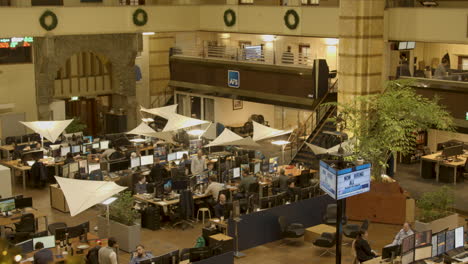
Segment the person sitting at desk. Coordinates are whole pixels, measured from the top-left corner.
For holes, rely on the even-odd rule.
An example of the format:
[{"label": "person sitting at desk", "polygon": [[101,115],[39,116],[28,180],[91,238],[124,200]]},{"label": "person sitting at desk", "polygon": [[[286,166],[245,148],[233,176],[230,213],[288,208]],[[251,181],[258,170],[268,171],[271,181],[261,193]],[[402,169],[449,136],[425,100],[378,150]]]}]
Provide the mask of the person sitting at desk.
[{"label": "person sitting at desk", "polygon": [[219,200],[215,206],[214,205],[214,210],[215,218],[219,218],[224,217],[225,219],[229,218],[229,211],[227,208],[226,201],[226,197],[224,194],[220,194],[219,196]]},{"label": "person sitting at desk", "polygon": [[47,154],[48,151],[42,147],[41,143],[38,142],[35,147],[35,150],[39,150],[43,151],[44,154]]},{"label": "person sitting at desk", "polygon": [[368,234],[367,230],[361,230],[358,234],[358,235],[354,243],[354,248],[356,252],[356,256],[359,262],[363,263],[361,262],[367,261],[376,257],[377,257],[377,255],[371,248],[367,240],[368,236]]},{"label": "person sitting at desk", "polygon": [[69,151],[66,155],[66,160],[65,158],[64,164],[74,163],[75,161],[75,160],[72,153],[70,152]]},{"label": "person sitting at desk", "polygon": [[197,152],[197,156],[192,159],[191,164],[191,171],[193,175],[198,175],[205,171],[207,167],[206,166],[206,162],[204,156],[203,158],[203,154],[202,150],[200,150]]},{"label": "person sitting at desk", "polygon": [[250,173],[249,169],[246,169],[242,170],[242,179],[238,187],[238,193],[237,197],[239,198],[243,198],[248,191],[251,184],[256,182],[257,181]]},{"label": "person sitting at desk", "polygon": [[214,201],[217,201],[218,199],[219,192],[224,188],[224,185],[218,182],[217,181],[217,176],[215,175],[211,175],[209,178],[209,182],[210,182],[205,192],[205,195],[207,195],[211,194],[213,197]]},{"label": "person sitting at desk", "polygon": [[12,155],[12,159],[14,160],[21,159],[21,151],[16,142],[13,142],[12,145],[13,150]]},{"label": "person sitting at desk", "polygon": [[53,262],[53,253],[50,249],[46,249],[44,248],[44,244],[41,242],[37,242],[35,245],[35,250],[39,250],[34,254],[33,259],[34,257],[34,264],[48,264]]},{"label": "person sitting at desk", "polygon": [[393,243],[392,241],[392,245],[401,245],[403,239],[414,234],[414,233],[411,229],[409,223],[405,222],[402,229],[399,231],[395,237]]},{"label": "person sitting at desk", "polygon": [[138,181],[135,185],[134,192],[137,194],[142,194],[147,192],[147,184],[145,175],[138,175]]},{"label": "person sitting at desk", "polygon": [[116,151],[112,143],[113,142],[109,142],[109,148],[104,151],[101,155],[101,159],[105,160],[103,161],[108,161],[111,154],[112,154]]},{"label": "person sitting at desk", "polygon": [[188,155],[185,153],[184,153],[181,160],[180,161],[178,166],[179,170],[184,172],[185,175],[189,175],[188,174],[187,172],[188,172],[187,168],[190,164],[190,162],[188,158]]},{"label": "person sitting at desk", "polygon": [[130,264],[137,264],[142,261],[150,259],[154,257],[150,252],[146,252],[144,246],[140,244],[140,245],[137,246],[135,251],[129,263]]}]

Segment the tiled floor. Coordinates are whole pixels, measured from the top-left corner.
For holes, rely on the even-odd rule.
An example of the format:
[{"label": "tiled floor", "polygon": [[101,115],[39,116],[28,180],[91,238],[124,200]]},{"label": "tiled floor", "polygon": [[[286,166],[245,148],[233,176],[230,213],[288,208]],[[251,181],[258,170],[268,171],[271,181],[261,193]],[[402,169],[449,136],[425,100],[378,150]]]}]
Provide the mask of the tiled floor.
[{"label": "tiled floor", "polygon": [[[323,250],[314,246],[310,243],[306,242],[298,245],[292,245],[281,241],[277,241],[244,251],[246,257],[240,259],[236,259],[235,263],[241,264],[254,263],[282,264],[295,263],[313,263],[322,264],[335,263],[335,257],[331,255],[319,257]],[[155,255],[163,254],[172,250],[192,247],[195,243],[197,237],[201,235],[201,224],[197,224],[195,228],[183,230],[168,228],[163,230],[153,231],[146,229],[142,229],[142,244]],[[50,200],[48,188],[40,190],[34,189],[28,189],[23,193],[20,182],[16,184],[15,193],[18,194],[22,193],[34,197],[34,207],[44,212],[49,215],[49,223],[58,222],[65,222],[69,225],[74,225],[90,220],[93,227],[96,225],[96,217],[99,212],[99,208],[92,208],[82,213],[75,217],[70,217],[69,215],[50,208]],[[399,167],[399,172],[396,177],[401,183],[402,187],[406,189],[412,194],[416,196],[420,195],[423,191],[436,188],[441,185],[430,182],[421,181],[417,176],[419,172],[417,165],[403,165]],[[369,238],[372,248],[380,252],[383,246],[391,242],[393,237],[400,228],[400,226],[371,223],[369,230]],[[467,196],[466,187],[466,183],[456,186],[457,194],[457,199],[463,199],[456,204],[467,204],[462,202],[467,200],[462,198]],[[350,246],[343,246],[343,259],[342,263],[352,263]],[[121,252],[119,256],[120,263],[128,263],[129,257],[129,253]],[[44,223],[41,218],[39,229],[44,230]],[[350,242],[345,238],[344,242]]]}]

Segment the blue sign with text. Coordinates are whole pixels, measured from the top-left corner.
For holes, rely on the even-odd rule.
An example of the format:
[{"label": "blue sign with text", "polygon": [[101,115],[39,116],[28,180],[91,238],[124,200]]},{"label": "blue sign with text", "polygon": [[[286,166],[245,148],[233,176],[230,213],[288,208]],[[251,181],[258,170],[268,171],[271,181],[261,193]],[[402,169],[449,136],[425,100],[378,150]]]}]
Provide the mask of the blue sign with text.
[{"label": "blue sign with text", "polygon": [[240,86],[240,75],[239,71],[228,70],[228,86],[234,88],[239,88]]}]

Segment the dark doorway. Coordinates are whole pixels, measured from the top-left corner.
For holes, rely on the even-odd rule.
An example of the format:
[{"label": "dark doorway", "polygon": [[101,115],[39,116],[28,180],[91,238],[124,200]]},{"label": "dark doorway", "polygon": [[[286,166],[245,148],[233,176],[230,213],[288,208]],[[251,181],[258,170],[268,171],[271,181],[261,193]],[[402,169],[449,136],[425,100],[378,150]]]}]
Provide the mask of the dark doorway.
[{"label": "dark doorway", "polygon": [[66,101],[66,114],[67,118],[79,118],[82,123],[86,124],[87,128],[84,132],[88,135],[97,136],[101,134],[104,130],[104,118],[105,114],[109,111],[111,104],[111,96],[107,95],[102,96],[98,96],[94,98],[80,98],[77,100],[70,100]]}]

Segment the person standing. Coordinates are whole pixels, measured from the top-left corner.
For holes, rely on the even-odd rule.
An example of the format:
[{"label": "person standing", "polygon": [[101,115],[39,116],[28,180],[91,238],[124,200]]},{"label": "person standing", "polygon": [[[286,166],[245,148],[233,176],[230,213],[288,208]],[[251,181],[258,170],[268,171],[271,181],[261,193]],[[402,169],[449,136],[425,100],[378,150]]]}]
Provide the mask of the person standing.
[{"label": "person standing", "polygon": [[395,237],[393,243],[392,241],[392,245],[401,245],[403,239],[414,234],[414,233],[411,229],[409,223],[405,222],[402,229],[399,231]]},{"label": "person standing", "polygon": [[50,249],[46,249],[44,248],[44,244],[41,242],[37,242],[35,245],[35,250],[39,250],[34,254],[34,264],[48,264],[53,262],[53,254],[51,250]]},{"label": "person standing", "polygon": [[376,257],[377,257],[377,254],[371,248],[367,240],[368,236],[368,234],[367,230],[361,230],[358,234],[358,235],[355,242],[354,243],[356,254],[358,261],[362,263],[362,262],[367,261]]},{"label": "person standing", "polygon": [[118,264],[117,257],[117,255],[115,251],[115,247],[117,246],[117,242],[115,238],[111,237],[108,240],[108,244],[106,247],[102,247],[99,249],[98,254],[99,264]]},{"label": "person standing", "polygon": [[207,167],[205,159],[203,156],[203,154],[202,150],[200,150],[197,152],[197,156],[192,159],[191,164],[191,171],[193,175],[198,175],[200,174],[207,169]]}]

